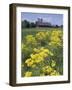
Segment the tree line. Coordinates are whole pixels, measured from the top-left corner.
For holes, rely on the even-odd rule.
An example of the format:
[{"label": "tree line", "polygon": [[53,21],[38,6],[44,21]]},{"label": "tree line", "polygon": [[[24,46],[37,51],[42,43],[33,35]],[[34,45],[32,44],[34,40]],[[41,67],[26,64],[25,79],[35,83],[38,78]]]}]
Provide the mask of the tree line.
[{"label": "tree line", "polygon": [[36,24],[34,22],[30,22],[26,20],[22,21],[22,22],[21,26],[22,24],[22,28],[29,28],[36,27]]},{"label": "tree line", "polygon": [[[26,20],[22,20],[24,21],[21,21],[21,27],[24,28],[33,28],[37,27],[36,21],[34,24],[34,22],[30,22]],[[54,27],[59,28],[59,27],[63,28],[63,25],[58,26],[60,25],[52,25],[49,27]],[[42,26],[41,25],[41,27],[42,27]],[[43,27],[44,27],[44,26],[43,25]]]}]

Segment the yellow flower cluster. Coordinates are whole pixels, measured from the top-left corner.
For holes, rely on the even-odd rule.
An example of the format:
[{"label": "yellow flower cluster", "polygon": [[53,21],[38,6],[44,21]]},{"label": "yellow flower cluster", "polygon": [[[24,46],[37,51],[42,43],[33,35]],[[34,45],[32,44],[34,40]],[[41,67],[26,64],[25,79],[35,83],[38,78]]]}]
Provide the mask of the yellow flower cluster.
[{"label": "yellow flower cluster", "polygon": [[26,63],[28,67],[33,65],[34,63],[34,62],[31,58],[29,59],[28,59],[24,62]]},{"label": "yellow flower cluster", "polygon": [[57,66],[56,65],[56,64],[55,60],[52,60],[51,65],[53,67]]},{"label": "yellow flower cluster", "polygon": [[36,34],[37,41],[38,40],[44,40],[46,37],[44,32],[40,32]]},{"label": "yellow flower cluster", "polygon": [[32,76],[32,72],[28,71],[25,73],[25,77],[29,77]]},{"label": "yellow flower cluster", "polygon": [[44,68],[43,66],[43,72],[47,74],[50,74],[53,70],[54,69],[49,66],[45,66]]},{"label": "yellow flower cluster", "polygon": [[58,72],[55,70],[50,66],[45,66],[44,68],[43,66],[42,72],[43,70],[43,74],[53,76],[60,75],[59,72]]},{"label": "yellow flower cluster", "polygon": [[55,70],[52,71],[54,72],[51,72],[50,76],[59,76],[61,74]]},{"label": "yellow flower cluster", "polygon": [[[62,56],[60,55],[62,55],[61,52],[62,48],[58,48],[58,46],[62,47],[63,41],[63,32],[61,30],[57,30],[53,29],[55,30],[41,31],[37,32],[31,35],[26,35],[24,38],[24,42],[23,40],[21,45],[22,53],[22,66],[21,64],[22,70],[22,76],[26,77],[35,76],[44,76],[48,75],[51,76],[62,75],[62,66],[61,68],[59,64],[58,65],[58,60],[60,60],[63,58],[61,56],[60,59],[59,59],[58,55]],[[62,62],[60,63],[61,65],[62,63]],[[38,70],[37,71],[37,72],[34,71]],[[58,52],[60,53],[57,53]]]},{"label": "yellow flower cluster", "polygon": [[34,65],[41,62],[47,57],[48,57],[49,53],[51,55],[53,55],[53,53],[47,49],[44,49],[43,47],[39,49],[34,48],[34,50],[35,54],[31,54],[30,56],[32,57],[28,59],[24,62],[26,63],[28,67],[31,67],[32,65],[36,66]]},{"label": "yellow flower cluster", "polygon": [[50,45],[54,46],[53,45],[61,46],[62,44],[60,36],[62,35],[62,32],[57,30],[53,30],[55,31],[52,31],[51,38],[50,37],[51,41],[49,44]]},{"label": "yellow flower cluster", "polygon": [[26,43],[29,44],[33,44],[33,45],[37,44],[35,37],[32,35],[27,35],[26,38]]},{"label": "yellow flower cluster", "polygon": [[[43,55],[43,53],[46,53],[50,55],[53,56],[53,53],[49,49],[45,49],[44,47],[41,47],[40,49],[36,49],[35,47],[34,50],[35,53],[40,53],[41,55]],[[40,52],[41,52],[41,53]],[[45,54],[44,54],[45,55]]]}]

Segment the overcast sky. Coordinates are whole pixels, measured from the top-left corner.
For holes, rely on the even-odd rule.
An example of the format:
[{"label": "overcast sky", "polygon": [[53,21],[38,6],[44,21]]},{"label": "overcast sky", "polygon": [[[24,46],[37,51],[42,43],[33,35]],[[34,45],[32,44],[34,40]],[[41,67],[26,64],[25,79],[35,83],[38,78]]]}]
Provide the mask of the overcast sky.
[{"label": "overcast sky", "polygon": [[63,14],[55,14],[41,13],[31,13],[27,12],[29,13],[25,12],[21,12],[21,20],[28,20],[29,22],[33,22],[37,21],[38,18],[42,18],[44,22],[49,22],[53,25],[63,25]]}]

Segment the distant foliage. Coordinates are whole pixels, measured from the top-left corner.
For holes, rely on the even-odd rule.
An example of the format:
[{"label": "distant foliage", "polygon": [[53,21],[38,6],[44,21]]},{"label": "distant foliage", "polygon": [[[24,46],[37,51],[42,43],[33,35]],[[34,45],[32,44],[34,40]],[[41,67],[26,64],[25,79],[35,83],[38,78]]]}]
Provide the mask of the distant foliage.
[{"label": "distant foliage", "polygon": [[63,28],[63,25],[53,25],[50,23],[46,22],[42,22],[34,21],[36,22],[31,22],[27,20],[25,20],[21,21],[21,23],[22,27],[21,25],[22,29],[25,28],[29,28],[42,27],[47,27],[54,28],[52,27],[56,28],[60,28],[58,27]]},{"label": "distant foliage", "polygon": [[22,26],[20,27],[25,28],[29,28],[36,27],[36,24],[34,22],[30,22],[26,20],[25,20],[21,22],[22,24],[21,23]]}]

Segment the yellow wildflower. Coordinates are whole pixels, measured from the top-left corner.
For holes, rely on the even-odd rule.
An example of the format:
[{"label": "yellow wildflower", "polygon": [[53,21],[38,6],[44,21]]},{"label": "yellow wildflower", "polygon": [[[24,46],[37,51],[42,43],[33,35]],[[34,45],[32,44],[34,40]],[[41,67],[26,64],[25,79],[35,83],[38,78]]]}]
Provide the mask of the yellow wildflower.
[{"label": "yellow wildflower", "polygon": [[34,48],[34,50],[33,48],[34,52],[38,53],[40,51],[38,49]]},{"label": "yellow wildflower", "polygon": [[28,59],[24,62],[27,63],[31,61],[31,59]]},{"label": "yellow wildflower", "polygon": [[44,40],[46,37],[44,32],[40,32],[36,34],[36,38],[39,40]]},{"label": "yellow wildflower", "polygon": [[35,68],[37,66],[34,64],[30,67]]},{"label": "yellow wildflower", "polygon": [[38,59],[37,60],[36,58],[35,63],[39,63],[43,60]]},{"label": "yellow wildflower", "polygon": [[36,59],[38,56],[38,54],[32,54],[30,55],[32,59]]},{"label": "yellow wildflower", "polygon": [[51,38],[51,42],[48,44],[53,46],[54,45],[61,46],[62,44],[62,32],[57,30],[53,31],[52,30]]},{"label": "yellow wildflower", "polygon": [[46,71],[48,74],[52,72],[53,69],[50,67],[48,67],[48,69]]},{"label": "yellow wildflower", "polygon": [[29,77],[32,76],[32,72],[28,71],[25,73],[25,77]]},{"label": "yellow wildflower", "polygon": [[25,63],[28,65],[26,66],[32,66],[34,62],[33,60],[29,59],[27,59]]},{"label": "yellow wildflower", "polygon": [[54,67],[56,66],[56,62],[53,60],[52,59],[51,66]]},{"label": "yellow wildflower", "polygon": [[53,70],[54,69],[49,66],[44,66],[46,67],[42,67],[44,68],[42,69],[44,73],[49,74],[53,71]]},{"label": "yellow wildflower", "polygon": [[37,43],[35,37],[32,35],[27,35],[26,38],[26,42],[27,44],[31,44],[36,45]]},{"label": "yellow wildflower", "polygon": [[53,72],[52,71],[50,75],[53,76],[57,76],[61,74],[55,70]]}]

